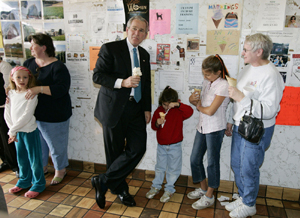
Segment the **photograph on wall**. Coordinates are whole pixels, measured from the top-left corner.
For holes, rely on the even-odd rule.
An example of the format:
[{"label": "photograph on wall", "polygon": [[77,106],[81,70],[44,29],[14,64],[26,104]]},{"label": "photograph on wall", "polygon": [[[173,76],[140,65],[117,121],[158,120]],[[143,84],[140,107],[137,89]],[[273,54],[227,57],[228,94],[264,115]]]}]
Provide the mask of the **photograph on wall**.
[{"label": "photograph on wall", "polygon": [[156,63],[159,64],[169,64],[170,58],[170,44],[157,44],[156,59]]},{"label": "photograph on wall", "polygon": [[271,54],[270,57],[270,61],[277,67],[287,67],[288,59],[288,55],[281,55]]},{"label": "photograph on wall", "polygon": [[54,41],[65,41],[65,36],[64,23],[62,22],[52,22],[50,23],[44,23],[44,30],[45,34],[49,35],[52,39]]},{"label": "photograph on wall", "polygon": [[187,41],[187,51],[199,51],[200,43],[200,39],[198,38],[188,38]]},{"label": "photograph on wall", "polygon": [[63,2],[63,0],[43,0],[43,11],[44,19],[64,19]]},{"label": "photograph on wall", "polygon": [[43,25],[42,23],[38,23],[22,22],[23,31],[24,41],[27,42],[28,42],[28,37],[31,35],[33,35],[37,33],[42,33],[43,31]]},{"label": "photograph on wall", "polygon": [[0,4],[1,21],[2,20],[20,20],[19,9],[19,5],[18,1],[1,1]]},{"label": "photograph on wall", "polygon": [[18,21],[1,21],[2,36],[5,44],[6,39],[7,40],[15,40],[19,42],[22,42],[21,37],[20,22]]},{"label": "photograph on wall", "polygon": [[24,60],[22,59],[16,59],[6,58],[5,61],[9,63],[12,67],[19,66],[23,65]]},{"label": "photograph on wall", "polygon": [[64,63],[66,63],[66,46],[61,44],[54,44],[55,50],[55,57],[59,60]]},{"label": "photograph on wall", "polygon": [[21,9],[22,19],[41,19],[41,2],[39,1],[21,1]]},{"label": "photograph on wall", "polygon": [[271,51],[271,54],[277,54],[281,55],[286,54],[287,56],[289,48],[289,43],[273,43],[273,47]]},{"label": "photograph on wall", "polygon": [[211,31],[207,31],[207,35],[206,52],[207,55],[221,54],[222,55],[238,55],[239,53],[239,43],[240,31],[234,30],[209,30]]},{"label": "photograph on wall", "polygon": [[25,57],[25,59],[29,59],[29,58],[33,57],[31,53],[30,46],[31,48],[31,44],[29,43],[24,43]]},{"label": "photograph on wall", "polygon": [[241,21],[242,5],[239,3],[232,3],[228,4],[209,4],[208,6],[207,19],[207,30],[213,30],[232,29],[239,30],[241,27]]},{"label": "photograph on wall", "polygon": [[22,43],[5,43],[4,47],[5,51],[5,55],[6,57],[10,57],[23,58],[23,52]]},{"label": "photograph on wall", "polygon": [[300,28],[300,16],[291,15],[287,15],[286,18],[285,23],[285,27],[290,28]]}]

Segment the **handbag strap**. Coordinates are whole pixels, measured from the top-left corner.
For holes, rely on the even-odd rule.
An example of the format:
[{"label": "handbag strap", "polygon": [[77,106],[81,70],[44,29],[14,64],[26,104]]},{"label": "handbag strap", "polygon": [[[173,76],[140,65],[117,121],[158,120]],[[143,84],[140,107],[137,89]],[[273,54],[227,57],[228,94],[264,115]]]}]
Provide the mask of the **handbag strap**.
[{"label": "handbag strap", "polygon": [[[250,114],[248,115],[252,115],[252,111],[253,101],[251,98]],[[261,108],[261,120],[262,122],[263,114],[263,107],[261,103],[260,102]]]}]

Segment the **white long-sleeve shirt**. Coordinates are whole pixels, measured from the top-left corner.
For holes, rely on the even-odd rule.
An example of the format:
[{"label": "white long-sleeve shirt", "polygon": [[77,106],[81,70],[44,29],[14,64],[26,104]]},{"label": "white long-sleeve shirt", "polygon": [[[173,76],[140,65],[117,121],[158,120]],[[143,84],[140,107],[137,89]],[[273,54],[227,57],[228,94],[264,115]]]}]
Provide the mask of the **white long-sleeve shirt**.
[{"label": "white long-sleeve shirt", "polygon": [[37,127],[36,120],[34,116],[35,109],[37,105],[38,100],[36,95],[33,99],[26,100],[28,99],[25,98],[26,92],[18,93],[14,90],[10,90],[8,94],[9,99],[9,103],[5,105],[5,110],[4,117],[9,128],[9,130],[8,135],[12,136],[16,136],[17,132],[24,132],[28,133],[34,131]]},{"label": "white long-sleeve shirt", "polygon": [[269,64],[257,67],[254,67],[250,65],[247,66],[242,70],[237,79],[237,88],[244,93],[245,97],[239,102],[234,101],[233,110],[233,117],[234,123],[238,126],[241,119],[247,110],[248,114],[249,114],[251,102],[251,98],[253,100],[252,113],[255,117],[260,118],[261,116],[261,109],[260,102],[263,107],[263,122],[265,128],[269,127],[275,124],[275,119],[280,109],[280,102],[282,98],[284,88],[284,84],[283,79],[279,72],[276,68],[273,63],[270,62]]}]

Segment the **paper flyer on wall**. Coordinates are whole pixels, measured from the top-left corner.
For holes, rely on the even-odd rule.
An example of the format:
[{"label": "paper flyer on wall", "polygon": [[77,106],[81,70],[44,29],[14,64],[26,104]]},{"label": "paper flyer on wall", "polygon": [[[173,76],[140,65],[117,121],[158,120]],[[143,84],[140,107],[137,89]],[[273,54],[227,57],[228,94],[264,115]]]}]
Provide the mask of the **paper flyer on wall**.
[{"label": "paper flyer on wall", "polygon": [[66,25],[66,29],[70,30],[72,32],[79,32],[86,31],[88,26],[87,24],[86,11],[84,10],[82,11],[74,11],[66,12],[66,20],[67,18]]},{"label": "paper flyer on wall", "polygon": [[171,10],[169,9],[161,9],[157,10],[150,10],[150,27],[149,25],[150,31],[150,38],[153,39],[154,39],[154,35],[158,34],[162,35],[166,34],[170,34],[171,22]]},{"label": "paper flyer on wall", "polygon": [[189,61],[189,84],[193,84],[197,85],[202,86],[203,80],[202,67],[202,63],[204,59],[204,57],[191,57]]},{"label": "paper flyer on wall", "polygon": [[198,16],[199,4],[197,3],[195,4],[177,4],[176,7],[176,34],[198,34]]},{"label": "paper flyer on wall", "polygon": [[286,0],[260,0],[260,2],[258,12],[256,17],[257,19],[257,31],[266,31],[283,30],[284,26],[285,16]]},{"label": "paper flyer on wall", "polygon": [[106,22],[109,23],[116,23],[121,24],[125,23],[125,15],[123,1],[121,0],[117,0],[115,1],[107,1],[106,4],[107,9],[106,14]]},{"label": "paper flyer on wall", "polygon": [[300,87],[300,53],[292,53],[290,57],[290,68],[289,66],[290,71],[286,74],[287,78],[286,77],[287,82],[286,83],[290,86]]},{"label": "paper flyer on wall", "polygon": [[72,52],[83,52],[85,49],[84,35],[82,34],[69,34],[67,38],[67,51]]},{"label": "paper flyer on wall", "polygon": [[159,88],[160,90],[164,90],[166,86],[170,86],[173,89],[177,91],[182,91],[184,86],[184,72],[182,71],[165,71],[161,70],[160,72],[159,70]]}]

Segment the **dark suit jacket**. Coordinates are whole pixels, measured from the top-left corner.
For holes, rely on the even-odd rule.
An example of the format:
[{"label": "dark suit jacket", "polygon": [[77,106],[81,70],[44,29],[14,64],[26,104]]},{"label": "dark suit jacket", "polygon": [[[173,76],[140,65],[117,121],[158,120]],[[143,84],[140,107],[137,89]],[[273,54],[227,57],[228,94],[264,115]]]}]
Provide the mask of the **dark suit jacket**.
[{"label": "dark suit jacket", "polygon": [[[112,42],[102,45],[98,57],[94,71],[93,78],[93,82],[101,85],[101,87],[98,95],[94,113],[95,117],[104,125],[112,128],[117,124],[122,114],[130,96],[131,88],[127,88],[115,89],[114,87],[115,83],[118,78],[125,79],[132,75],[132,68],[130,55],[126,40],[125,38],[124,40]],[[142,98],[141,100],[143,111],[151,111],[151,87],[150,64],[150,56],[146,50],[139,46],[138,48],[139,54],[141,72],[142,72],[141,80]]]},{"label": "dark suit jacket", "polygon": [[6,95],[5,91],[4,86],[5,83],[3,77],[3,75],[0,71],[0,106],[4,104],[5,104],[6,99]]}]

